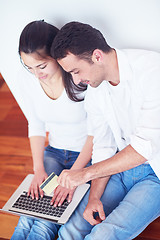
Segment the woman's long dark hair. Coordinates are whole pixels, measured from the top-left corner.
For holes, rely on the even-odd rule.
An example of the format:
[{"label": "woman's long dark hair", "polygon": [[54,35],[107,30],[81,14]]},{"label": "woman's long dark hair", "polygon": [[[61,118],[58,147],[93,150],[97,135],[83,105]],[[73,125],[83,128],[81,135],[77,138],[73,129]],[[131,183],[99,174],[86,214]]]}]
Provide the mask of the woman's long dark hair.
[{"label": "woman's long dark hair", "polygon": [[[51,56],[50,52],[52,44],[53,41],[55,37],[59,30],[57,28],[50,24],[40,20],[41,21],[34,21],[28,24],[23,30],[20,37],[19,43],[19,47],[18,51],[20,56],[21,56],[21,52],[28,53],[36,53],[42,57],[46,58],[48,56],[52,57]],[[66,72],[61,68],[64,86],[67,94],[69,98],[73,101],[80,102],[78,101],[83,101],[84,98],[81,98],[77,95],[81,92],[85,91],[87,87],[82,84],[76,85],[74,83],[71,74],[70,74]],[[44,55],[39,51],[43,50]]]}]

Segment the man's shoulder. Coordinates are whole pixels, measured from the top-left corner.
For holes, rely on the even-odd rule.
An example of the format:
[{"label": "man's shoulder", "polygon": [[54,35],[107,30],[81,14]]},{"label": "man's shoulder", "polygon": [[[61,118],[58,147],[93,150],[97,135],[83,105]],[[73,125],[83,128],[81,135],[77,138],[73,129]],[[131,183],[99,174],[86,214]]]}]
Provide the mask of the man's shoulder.
[{"label": "man's shoulder", "polygon": [[129,68],[134,76],[137,76],[137,81],[139,81],[138,79],[143,76],[147,77],[148,76],[152,73],[160,70],[160,53],[148,50],[138,49],[123,49],[117,51],[117,55],[120,69],[124,71],[126,71],[128,65],[128,67]]},{"label": "man's shoulder", "polygon": [[123,52],[127,54],[136,55],[143,55],[141,54],[147,55],[147,54],[160,56],[160,52],[152,50],[147,49],[143,49],[129,48],[125,48],[123,49],[115,49],[117,53],[118,52]]},{"label": "man's shoulder", "polygon": [[154,61],[159,62],[160,60],[160,52],[152,51],[153,50],[137,49],[123,49],[119,50],[115,50],[117,51],[117,54],[122,55],[122,54],[126,56],[129,59],[127,60],[134,61],[138,60],[143,61],[148,61],[148,59],[150,59]]}]

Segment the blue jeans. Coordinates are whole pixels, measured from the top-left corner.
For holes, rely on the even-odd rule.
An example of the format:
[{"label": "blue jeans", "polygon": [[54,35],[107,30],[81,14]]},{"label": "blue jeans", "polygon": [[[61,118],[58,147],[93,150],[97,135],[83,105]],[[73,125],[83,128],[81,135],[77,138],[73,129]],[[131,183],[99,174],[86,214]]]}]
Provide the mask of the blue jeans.
[{"label": "blue jeans", "polygon": [[90,240],[97,240],[101,239],[106,240],[128,240],[133,239],[137,236],[155,219],[160,215],[160,182],[150,166],[151,165],[146,164],[137,167],[119,174],[113,175],[110,179],[103,194],[101,198],[106,216],[106,219],[99,224],[95,226],[91,226],[87,221],[83,219],[83,213],[88,202],[88,197],[89,193],[87,193],[77,209],[72,216],[68,222],[60,228],[59,233],[59,240],[83,240],[81,239]]},{"label": "blue jeans", "polygon": [[[58,230],[61,226],[48,221],[42,220],[26,217],[20,217],[18,224],[12,237],[11,240],[23,240],[25,239],[30,240],[34,239],[35,240],[49,240],[54,239],[57,234]],[[57,149],[50,146],[47,146],[44,153],[44,163],[45,169],[48,175],[49,175],[53,172],[54,172],[58,175],[60,174],[63,169],[70,169],[76,160],[79,154],[79,152],[69,151],[70,150]],[[91,163],[87,164],[90,165]]]}]

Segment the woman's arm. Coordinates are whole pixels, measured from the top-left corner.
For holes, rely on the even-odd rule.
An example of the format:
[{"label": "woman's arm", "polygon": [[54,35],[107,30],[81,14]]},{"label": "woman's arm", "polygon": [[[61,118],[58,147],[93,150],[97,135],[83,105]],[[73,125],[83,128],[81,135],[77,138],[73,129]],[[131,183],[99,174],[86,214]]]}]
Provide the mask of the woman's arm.
[{"label": "woman's arm", "polygon": [[32,151],[33,164],[34,176],[28,192],[28,196],[29,195],[31,194],[32,198],[36,197],[37,200],[38,198],[38,194],[39,192],[41,196],[43,196],[43,192],[39,187],[42,182],[48,177],[47,173],[45,172],[43,160],[44,160],[44,153],[45,141],[45,137],[41,136],[33,136],[28,139],[30,139],[31,153]]},{"label": "woman's arm", "polygon": [[71,168],[73,170],[84,168],[88,163],[91,159],[92,155],[93,143],[93,136],[88,136],[82,150],[79,155],[75,162]]},{"label": "woman's arm", "polygon": [[45,141],[45,137],[41,136],[33,136],[29,138],[30,142],[31,149],[33,161],[33,168],[34,172],[36,172],[40,170],[44,170],[44,166],[43,162],[44,154]]},{"label": "woman's arm", "polygon": [[[91,159],[92,154],[93,142],[93,138],[92,136],[88,136],[85,143],[83,148],[75,162],[71,168],[72,170],[76,170],[84,168],[88,163]],[[72,199],[75,189],[75,188],[71,190],[66,188],[64,188],[60,186],[59,186],[55,189],[54,194],[54,195],[52,199],[51,204],[55,203],[54,204],[55,208],[58,204],[59,206],[63,203],[67,196],[68,196],[68,201],[69,203]],[[68,171],[70,171],[69,169]]]}]

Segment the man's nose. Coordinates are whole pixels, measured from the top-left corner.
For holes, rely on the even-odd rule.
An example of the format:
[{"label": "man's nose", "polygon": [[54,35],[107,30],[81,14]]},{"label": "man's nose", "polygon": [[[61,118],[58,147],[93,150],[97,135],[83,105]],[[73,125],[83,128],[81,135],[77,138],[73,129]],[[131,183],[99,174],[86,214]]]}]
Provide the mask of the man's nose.
[{"label": "man's nose", "polygon": [[73,80],[76,85],[78,85],[81,81],[79,77],[77,76],[73,76]]}]

